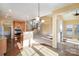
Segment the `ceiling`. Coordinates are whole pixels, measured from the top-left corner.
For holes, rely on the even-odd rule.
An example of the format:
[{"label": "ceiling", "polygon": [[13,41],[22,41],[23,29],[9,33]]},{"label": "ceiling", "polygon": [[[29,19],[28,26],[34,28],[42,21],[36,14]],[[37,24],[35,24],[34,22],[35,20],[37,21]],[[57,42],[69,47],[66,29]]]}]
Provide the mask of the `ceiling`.
[{"label": "ceiling", "polygon": [[77,13],[79,13],[79,9],[75,9],[71,10],[70,10],[66,12],[59,14],[63,16],[64,20],[74,20],[79,19],[79,15],[77,16],[75,16],[76,12],[76,10],[77,10]]},{"label": "ceiling", "polygon": [[[9,14],[13,16],[14,18],[25,19],[31,19],[37,16],[38,14],[38,4],[36,3],[0,3],[0,11],[4,13],[2,14]],[[54,10],[56,9],[54,8],[59,8],[64,6],[69,4],[67,3],[40,3],[40,16],[44,16],[52,13],[50,12]]]}]

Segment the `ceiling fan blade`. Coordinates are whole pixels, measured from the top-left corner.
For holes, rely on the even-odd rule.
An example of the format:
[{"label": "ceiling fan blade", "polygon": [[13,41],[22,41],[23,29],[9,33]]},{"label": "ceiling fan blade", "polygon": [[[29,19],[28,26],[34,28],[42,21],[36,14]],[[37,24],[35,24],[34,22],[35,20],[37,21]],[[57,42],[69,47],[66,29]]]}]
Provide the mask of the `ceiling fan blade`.
[{"label": "ceiling fan blade", "polygon": [[74,14],[74,16],[78,16],[79,14],[79,13],[75,13],[77,14]]},{"label": "ceiling fan blade", "polygon": [[76,9],[76,14],[75,12],[74,16],[78,16],[79,14]]}]

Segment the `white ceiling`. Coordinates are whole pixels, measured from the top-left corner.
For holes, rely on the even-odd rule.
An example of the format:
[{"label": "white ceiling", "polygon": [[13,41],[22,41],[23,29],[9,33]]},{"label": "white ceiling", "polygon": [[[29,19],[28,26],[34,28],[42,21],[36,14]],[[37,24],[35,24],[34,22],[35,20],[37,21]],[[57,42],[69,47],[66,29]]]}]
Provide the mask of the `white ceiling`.
[{"label": "white ceiling", "polygon": [[[38,8],[38,4],[36,3],[0,3],[0,10],[1,10],[7,14],[8,12],[9,14],[9,10],[12,10],[11,13],[13,16],[13,17],[18,18],[26,19],[28,17],[30,19],[36,17],[38,14],[38,10],[37,12]],[[51,10],[52,11],[56,8],[58,8],[69,4],[67,3],[40,3],[40,16],[42,16],[46,15],[51,14]]]}]

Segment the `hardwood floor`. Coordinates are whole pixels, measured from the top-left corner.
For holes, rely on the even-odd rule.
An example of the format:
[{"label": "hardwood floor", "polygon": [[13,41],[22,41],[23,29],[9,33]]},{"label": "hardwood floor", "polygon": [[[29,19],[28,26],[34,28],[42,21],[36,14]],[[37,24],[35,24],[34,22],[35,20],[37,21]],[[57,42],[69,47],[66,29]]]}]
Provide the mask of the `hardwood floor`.
[{"label": "hardwood floor", "polygon": [[21,50],[19,54],[16,56],[58,56],[58,52],[53,50],[49,48],[47,47],[49,46],[43,46],[45,45],[37,44],[39,45],[34,45],[31,47],[24,47],[23,50]]},{"label": "hardwood floor", "polygon": [[18,46],[11,48],[8,49],[5,55],[6,56],[16,56],[19,52],[20,54],[20,48],[19,50]]},{"label": "hardwood floor", "polygon": [[[58,48],[57,48],[59,50],[60,55],[63,55],[63,56],[79,56],[79,48],[71,47],[74,46],[72,44],[69,44],[65,42],[58,43]],[[62,44],[63,43],[63,44]],[[72,46],[71,46],[72,45]]]},{"label": "hardwood floor", "polygon": [[[45,39],[44,40],[42,39],[41,40],[45,41],[44,43],[41,43],[39,42],[39,38],[35,38],[36,39],[35,41],[38,40],[39,43],[38,44],[33,44],[33,46],[32,47],[25,47],[23,49],[19,49],[19,47],[21,47],[21,45],[18,46],[18,45],[15,46],[12,49],[11,46],[7,49],[7,53],[5,54],[5,56],[79,56],[78,50],[79,51],[79,49],[75,50],[71,48],[70,44],[67,43],[65,46],[64,44],[61,43],[58,43],[58,47],[57,48],[54,48],[52,46],[45,43],[45,42],[47,42],[47,41],[45,41]],[[70,46],[69,48],[68,46]],[[40,43],[40,44],[39,44]],[[9,45],[10,45],[10,44]]]},{"label": "hardwood floor", "polygon": [[40,35],[36,34],[34,36],[34,41],[38,42],[42,44],[46,44],[47,45],[52,46],[52,39],[46,37],[46,36],[39,34]]},{"label": "hardwood floor", "polygon": [[53,48],[50,46],[43,44],[36,44],[35,46],[35,44],[31,47],[24,47],[21,51],[16,45],[15,49],[13,49],[6,52],[8,53],[4,56],[79,56],[79,55],[71,53],[66,51],[62,45],[62,49],[61,46],[60,47],[61,49],[57,48],[59,49]]}]

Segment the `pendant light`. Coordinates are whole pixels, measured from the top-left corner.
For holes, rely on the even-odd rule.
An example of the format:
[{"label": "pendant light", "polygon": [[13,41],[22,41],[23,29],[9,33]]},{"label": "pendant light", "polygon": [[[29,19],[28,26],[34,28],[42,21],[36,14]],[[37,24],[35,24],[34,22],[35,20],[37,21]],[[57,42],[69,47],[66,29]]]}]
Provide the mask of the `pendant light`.
[{"label": "pendant light", "polygon": [[37,22],[41,21],[40,20],[40,3],[38,3],[37,14],[38,12],[36,19]]}]

